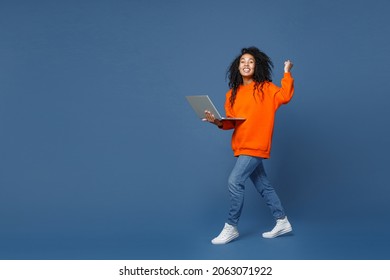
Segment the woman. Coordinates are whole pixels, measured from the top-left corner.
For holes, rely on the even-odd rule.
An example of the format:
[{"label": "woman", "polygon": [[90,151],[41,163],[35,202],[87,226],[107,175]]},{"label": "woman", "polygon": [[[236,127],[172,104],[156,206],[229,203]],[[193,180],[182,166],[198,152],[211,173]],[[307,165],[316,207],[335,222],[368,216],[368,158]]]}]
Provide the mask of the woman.
[{"label": "woman", "polygon": [[276,225],[271,231],[263,233],[263,238],[273,238],[292,231],[292,227],[288,220],[279,198],[268,179],[263,166],[263,160],[270,157],[272,137],[274,125],[275,113],[280,106],[289,102],[293,96],[294,88],[294,81],[290,72],[293,65],[288,59],[284,64],[284,76],[281,81],[281,87],[276,86],[271,79],[273,63],[265,53],[254,47],[242,49],[241,53],[232,63],[228,71],[229,85],[230,89],[226,95],[225,109],[227,118],[245,118],[245,121],[222,121],[217,119],[208,111],[204,112],[206,120],[225,130],[234,129],[232,137],[232,149],[237,160],[228,180],[228,184],[231,202],[227,221],[221,233],[212,240],[212,244],[225,244],[240,236],[237,227],[243,206],[244,198],[245,182],[249,178],[253,183],[259,193],[265,200],[270,209],[272,214],[276,221]]}]

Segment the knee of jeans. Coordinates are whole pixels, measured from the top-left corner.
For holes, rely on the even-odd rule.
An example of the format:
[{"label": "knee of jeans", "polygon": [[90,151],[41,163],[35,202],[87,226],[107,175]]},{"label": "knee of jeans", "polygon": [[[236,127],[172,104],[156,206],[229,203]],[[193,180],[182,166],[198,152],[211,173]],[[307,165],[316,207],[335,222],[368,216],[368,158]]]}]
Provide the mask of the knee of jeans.
[{"label": "knee of jeans", "polygon": [[260,186],[256,186],[257,189],[261,196],[264,197],[268,194],[274,192],[274,191],[273,187],[269,184],[263,184],[263,182]]},{"label": "knee of jeans", "polygon": [[234,176],[230,176],[228,180],[228,187],[230,191],[235,191],[240,190],[244,188],[243,186],[244,184],[238,178]]}]

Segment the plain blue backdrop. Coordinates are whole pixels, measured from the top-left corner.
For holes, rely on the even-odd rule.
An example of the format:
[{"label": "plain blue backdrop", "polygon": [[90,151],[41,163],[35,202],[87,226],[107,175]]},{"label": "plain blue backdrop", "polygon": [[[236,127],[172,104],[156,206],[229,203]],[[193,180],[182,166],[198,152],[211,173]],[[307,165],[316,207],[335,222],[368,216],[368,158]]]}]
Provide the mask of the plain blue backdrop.
[{"label": "plain blue backdrop", "polygon": [[[390,76],[389,1],[370,1],[250,0],[198,1],[119,0],[49,1],[0,0],[0,259],[390,259],[389,149],[390,137],[388,105],[390,101],[388,82]],[[228,66],[241,48],[254,45],[265,51],[274,61],[274,83],[280,84],[285,58],[294,61],[295,95],[291,103],[278,110],[271,159],[266,161],[266,169],[283,202],[294,228],[294,234],[271,240],[262,239],[260,233],[273,227],[271,215],[264,202],[248,182],[246,200],[239,228],[241,235],[239,239],[225,246],[214,246],[209,242],[223,228],[228,208],[227,178],[235,161],[230,148],[231,131],[220,131],[211,125],[199,121],[185,99],[185,95],[208,94],[222,111],[227,85],[225,74]]]}]

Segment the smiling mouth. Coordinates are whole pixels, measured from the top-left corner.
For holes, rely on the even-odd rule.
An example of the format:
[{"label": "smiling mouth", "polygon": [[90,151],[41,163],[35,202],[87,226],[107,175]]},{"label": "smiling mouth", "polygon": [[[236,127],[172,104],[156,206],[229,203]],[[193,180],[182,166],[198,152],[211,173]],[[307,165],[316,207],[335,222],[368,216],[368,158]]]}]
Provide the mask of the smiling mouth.
[{"label": "smiling mouth", "polygon": [[243,68],[243,72],[246,73],[248,73],[252,70],[249,68]]}]

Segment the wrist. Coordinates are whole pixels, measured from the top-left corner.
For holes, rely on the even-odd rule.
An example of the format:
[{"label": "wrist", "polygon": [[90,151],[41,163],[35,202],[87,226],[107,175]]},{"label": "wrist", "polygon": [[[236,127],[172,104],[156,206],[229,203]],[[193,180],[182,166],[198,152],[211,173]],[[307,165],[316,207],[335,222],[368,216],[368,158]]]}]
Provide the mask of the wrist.
[{"label": "wrist", "polygon": [[220,128],[222,128],[223,124],[221,121],[217,120],[216,121],[215,119],[214,124]]}]

